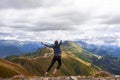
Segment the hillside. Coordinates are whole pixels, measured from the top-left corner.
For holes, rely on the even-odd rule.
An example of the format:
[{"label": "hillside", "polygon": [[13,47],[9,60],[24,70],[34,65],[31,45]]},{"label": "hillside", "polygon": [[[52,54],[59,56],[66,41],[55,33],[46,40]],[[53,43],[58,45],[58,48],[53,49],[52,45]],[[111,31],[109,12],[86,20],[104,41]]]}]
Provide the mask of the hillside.
[{"label": "hillside", "polygon": [[0,59],[0,77],[4,78],[9,77],[14,77],[12,76],[22,74],[25,75],[30,75],[23,67],[19,65],[3,59]]},{"label": "hillside", "polygon": [[116,57],[112,57],[108,55],[104,56],[103,57],[99,59],[93,58],[93,64],[95,64],[97,66],[101,67],[102,69],[107,71],[111,73],[111,74],[120,75],[120,58]]},{"label": "hillside", "polygon": [[[69,41],[68,41],[64,43],[63,42],[62,49],[62,66],[59,71],[58,74],[60,76],[64,76],[64,75],[68,76],[73,75],[93,75],[100,70],[100,68],[91,63],[91,57],[96,57],[96,56],[89,52],[81,48],[81,47],[74,43]],[[41,76],[43,76],[50,63],[53,56],[52,49],[48,48],[42,48],[40,49],[39,49],[35,52],[31,54],[27,54],[19,56],[13,56],[5,58],[15,63],[19,64],[25,68],[30,73],[34,75]],[[52,75],[52,72],[56,65],[56,63],[50,72],[50,75]]]}]

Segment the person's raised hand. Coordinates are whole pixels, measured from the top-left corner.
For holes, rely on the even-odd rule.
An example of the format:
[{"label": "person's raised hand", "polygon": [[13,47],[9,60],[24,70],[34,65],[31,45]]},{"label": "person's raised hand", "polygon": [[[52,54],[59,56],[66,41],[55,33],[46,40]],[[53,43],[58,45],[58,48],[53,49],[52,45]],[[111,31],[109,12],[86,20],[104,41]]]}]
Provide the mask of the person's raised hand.
[{"label": "person's raised hand", "polygon": [[40,43],[43,45],[43,42]]},{"label": "person's raised hand", "polygon": [[59,41],[62,42],[62,40]]}]

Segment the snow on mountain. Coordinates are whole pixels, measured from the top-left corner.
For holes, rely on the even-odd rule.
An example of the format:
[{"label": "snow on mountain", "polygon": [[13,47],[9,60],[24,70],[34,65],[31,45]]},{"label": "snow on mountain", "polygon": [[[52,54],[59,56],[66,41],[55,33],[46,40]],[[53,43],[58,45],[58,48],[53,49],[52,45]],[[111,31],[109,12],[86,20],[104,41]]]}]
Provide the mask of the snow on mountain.
[{"label": "snow on mountain", "polygon": [[0,40],[0,57],[5,57],[11,55],[16,55],[24,53],[33,52],[37,50],[39,48],[44,47],[39,43],[41,42],[24,41],[20,41],[10,40]]},{"label": "snow on mountain", "polygon": [[118,56],[120,56],[120,47],[118,46],[113,45],[109,44],[100,44],[102,45],[98,44],[100,45],[96,44],[90,44],[83,41],[75,41],[76,43],[85,49],[95,54],[102,55],[102,56],[105,55]]}]

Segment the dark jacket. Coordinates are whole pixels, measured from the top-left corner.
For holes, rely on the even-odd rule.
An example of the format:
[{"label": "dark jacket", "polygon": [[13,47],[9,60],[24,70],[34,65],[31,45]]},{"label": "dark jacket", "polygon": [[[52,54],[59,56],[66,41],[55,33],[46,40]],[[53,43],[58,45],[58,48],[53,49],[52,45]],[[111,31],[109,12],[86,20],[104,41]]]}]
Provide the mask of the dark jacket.
[{"label": "dark jacket", "polygon": [[62,43],[61,41],[58,45],[46,45],[45,43],[45,46],[52,48],[53,48],[54,52],[54,55],[60,55],[62,52],[60,47]]}]

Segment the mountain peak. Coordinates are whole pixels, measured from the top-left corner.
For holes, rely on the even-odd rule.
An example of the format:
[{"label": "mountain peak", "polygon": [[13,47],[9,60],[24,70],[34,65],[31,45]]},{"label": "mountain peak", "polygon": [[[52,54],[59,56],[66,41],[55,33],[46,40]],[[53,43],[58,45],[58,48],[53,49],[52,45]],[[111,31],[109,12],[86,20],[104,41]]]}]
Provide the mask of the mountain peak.
[{"label": "mountain peak", "polygon": [[81,51],[82,49],[82,47],[81,47],[73,41],[65,41],[62,46],[62,48],[66,50],[67,49],[69,49],[71,52],[71,50],[76,51]]},{"label": "mountain peak", "polygon": [[68,45],[74,43],[71,41],[67,41],[63,42],[63,45]]},{"label": "mountain peak", "polygon": [[76,47],[74,46],[81,47],[74,42],[75,41],[65,41],[63,44],[63,46],[73,46]]}]

